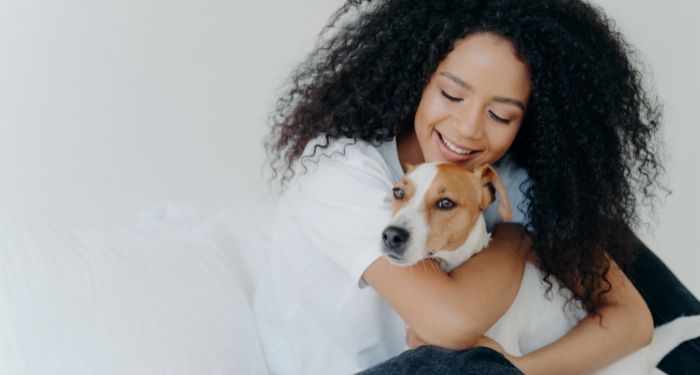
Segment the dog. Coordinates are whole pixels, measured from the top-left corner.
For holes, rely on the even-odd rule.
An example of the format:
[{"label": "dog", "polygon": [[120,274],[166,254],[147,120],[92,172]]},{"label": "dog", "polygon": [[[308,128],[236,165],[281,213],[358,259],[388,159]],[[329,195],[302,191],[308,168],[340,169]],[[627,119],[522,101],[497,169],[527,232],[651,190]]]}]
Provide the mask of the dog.
[{"label": "dog", "polygon": [[[447,273],[486,247],[491,240],[482,212],[496,200],[499,192],[498,213],[508,222],[512,213],[504,187],[495,169],[488,165],[472,170],[452,163],[425,163],[417,166],[408,166],[406,175],[393,186],[392,220],[382,233],[383,253],[394,265],[409,266],[427,258],[435,259]],[[557,340],[588,314],[579,301],[566,302],[574,295],[553,277],[549,277],[554,293],[548,293],[541,271],[531,262],[527,262],[519,291],[511,307],[484,335],[500,344],[508,354],[521,356]],[[682,342],[700,336],[700,315],[679,318],[655,329],[652,341],[649,345],[598,371],[594,374],[664,374],[655,367],[666,354]]]}]

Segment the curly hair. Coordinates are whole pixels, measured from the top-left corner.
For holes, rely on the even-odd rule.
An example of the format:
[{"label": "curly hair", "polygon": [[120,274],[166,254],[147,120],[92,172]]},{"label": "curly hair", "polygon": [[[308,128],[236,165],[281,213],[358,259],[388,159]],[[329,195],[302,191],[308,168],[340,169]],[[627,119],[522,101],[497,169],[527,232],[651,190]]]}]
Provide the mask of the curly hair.
[{"label": "curly hair", "polygon": [[634,237],[631,231],[638,223],[636,193],[649,202],[658,186],[657,181],[663,171],[657,152],[659,148],[655,135],[661,122],[661,108],[656,98],[645,91],[640,70],[635,65],[635,52],[602,11],[580,0],[350,0],[337,11],[320,35],[320,42],[304,63],[294,72],[288,89],[279,100],[271,117],[272,129],[266,145],[276,176],[288,181],[293,175],[290,165],[303,157],[307,142],[325,134],[325,148],[331,139],[345,137],[377,144],[390,140],[403,131],[411,130],[423,89],[440,62],[453,48],[455,41],[473,33],[490,32],[507,38],[529,70],[532,90],[522,126],[512,146],[516,161],[529,172],[530,182],[520,187],[528,199],[529,231],[533,238],[533,247],[548,281],[551,274],[559,279],[589,311],[596,313],[610,287],[607,277],[610,267],[608,255],[623,267],[631,261]]}]

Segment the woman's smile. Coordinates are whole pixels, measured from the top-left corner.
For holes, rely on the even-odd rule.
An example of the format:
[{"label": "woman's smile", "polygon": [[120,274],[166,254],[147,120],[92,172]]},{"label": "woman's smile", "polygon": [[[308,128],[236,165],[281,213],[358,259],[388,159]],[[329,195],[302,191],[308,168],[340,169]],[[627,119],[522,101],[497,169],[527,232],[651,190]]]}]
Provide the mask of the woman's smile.
[{"label": "woman's smile", "polygon": [[439,151],[446,160],[457,163],[466,161],[477,157],[483,150],[479,150],[457,145],[443,136],[439,131],[435,130],[433,132],[433,137]]}]

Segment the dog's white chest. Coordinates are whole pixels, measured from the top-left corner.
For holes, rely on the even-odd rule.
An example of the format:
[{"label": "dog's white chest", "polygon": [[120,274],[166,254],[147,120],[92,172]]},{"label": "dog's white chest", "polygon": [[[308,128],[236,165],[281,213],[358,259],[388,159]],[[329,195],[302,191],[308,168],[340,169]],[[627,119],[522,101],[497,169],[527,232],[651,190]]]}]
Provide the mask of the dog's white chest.
[{"label": "dog's white chest", "polygon": [[567,300],[567,289],[561,289],[559,283],[552,277],[552,290],[545,296],[547,285],[542,280],[542,272],[529,262],[526,264],[520,289],[512,305],[502,317],[485,333],[489,337],[500,343],[506,352],[516,355],[526,354],[554,341],[564,335],[581,319],[586,316],[586,312],[575,300],[564,307]]}]

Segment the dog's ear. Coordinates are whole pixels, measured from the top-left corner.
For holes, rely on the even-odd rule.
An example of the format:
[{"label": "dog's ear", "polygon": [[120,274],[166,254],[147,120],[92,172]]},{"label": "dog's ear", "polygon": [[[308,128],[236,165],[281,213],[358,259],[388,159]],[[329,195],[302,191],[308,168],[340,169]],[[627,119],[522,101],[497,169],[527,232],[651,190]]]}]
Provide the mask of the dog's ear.
[{"label": "dog's ear", "polygon": [[405,171],[405,174],[407,174],[414,170],[416,167],[416,165],[411,163],[406,162],[403,166]]},{"label": "dog's ear", "polygon": [[511,220],[512,214],[510,203],[500,178],[493,167],[487,164],[479,168],[475,171],[476,176],[480,179],[481,189],[481,201],[480,208],[483,210],[490,204],[496,200],[496,191],[500,192],[500,199],[498,199],[498,211],[501,217],[506,221]]}]

